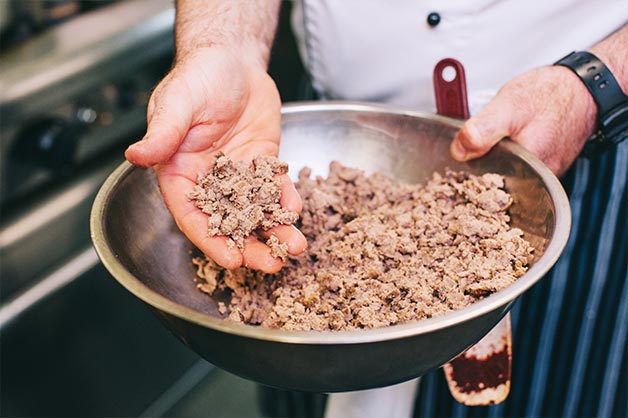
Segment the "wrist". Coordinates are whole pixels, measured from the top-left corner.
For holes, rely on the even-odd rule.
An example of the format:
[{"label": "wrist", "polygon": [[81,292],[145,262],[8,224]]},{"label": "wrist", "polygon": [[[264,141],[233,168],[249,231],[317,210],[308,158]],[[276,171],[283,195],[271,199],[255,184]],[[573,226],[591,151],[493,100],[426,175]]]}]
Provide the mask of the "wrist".
[{"label": "wrist", "polygon": [[211,59],[220,61],[225,60],[232,63],[237,63],[242,69],[267,72],[267,60],[263,54],[254,45],[226,45],[218,43],[199,43],[193,46],[187,44],[185,48],[177,49],[174,61],[175,65],[180,65],[186,61],[195,59],[197,57],[202,56],[204,60]]},{"label": "wrist", "polygon": [[555,65],[549,67],[558,74],[556,76],[559,81],[559,89],[566,93],[565,98],[562,104],[565,108],[570,108],[573,113],[578,115],[578,119],[582,122],[580,138],[580,145],[583,146],[596,130],[598,114],[597,106],[593,98],[587,88],[575,73],[568,68],[561,66]]},{"label": "wrist", "polygon": [[278,20],[280,0],[178,0],[176,10],[175,35],[176,61],[183,60],[187,56],[202,48],[216,48],[229,51],[241,61],[266,70]]},{"label": "wrist", "polygon": [[588,95],[595,104],[597,117],[596,118],[595,131],[585,145],[585,153],[590,154],[597,151],[608,149],[628,137],[628,99],[610,69],[594,54],[587,52],[572,52],[555,63],[556,66],[564,67],[580,80],[580,85],[586,88]]}]

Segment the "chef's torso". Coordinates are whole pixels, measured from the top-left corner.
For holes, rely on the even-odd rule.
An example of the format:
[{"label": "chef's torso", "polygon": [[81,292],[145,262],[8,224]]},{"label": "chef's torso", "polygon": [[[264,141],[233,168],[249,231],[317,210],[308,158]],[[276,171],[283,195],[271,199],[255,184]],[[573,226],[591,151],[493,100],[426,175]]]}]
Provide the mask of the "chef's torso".
[{"label": "chef's torso", "polygon": [[[447,57],[457,58],[465,66],[470,107],[472,113],[484,106],[503,84],[518,74],[535,67],[551,64],[571,51],[586,49],[628,22],[628,2],[624,0],[397,0],[302,0],[295,3],[293,23],[302,56],[306,62],[315,88],[323,98],[384,102],[427,111],[435,111],[432,83],[432,71],[438,60]],[[434,26],[428,25],[427,16],[437,12],[441,22]]]}]

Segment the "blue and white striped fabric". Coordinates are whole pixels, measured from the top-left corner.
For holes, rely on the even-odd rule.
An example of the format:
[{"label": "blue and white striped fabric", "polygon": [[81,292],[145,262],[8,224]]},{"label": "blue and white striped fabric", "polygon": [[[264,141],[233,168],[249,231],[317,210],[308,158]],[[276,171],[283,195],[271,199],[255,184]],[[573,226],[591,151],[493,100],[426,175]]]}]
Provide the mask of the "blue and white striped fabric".
[{"label": "blue and white striped fabric", "polygon": [[423,378],[415,406],[416,417],[503,417],[624,417],[628,416],[628,325],[627,220],[628,141],[624,141],[613,151],[591,159],[579,158],[563,181],[570,198],[573,217],[571,236],[564,252],[552,271],[516,303],[513,309],[513,362],[511,394],[504,403],[496,406],[467,408],[452,400],[440,370]]}]

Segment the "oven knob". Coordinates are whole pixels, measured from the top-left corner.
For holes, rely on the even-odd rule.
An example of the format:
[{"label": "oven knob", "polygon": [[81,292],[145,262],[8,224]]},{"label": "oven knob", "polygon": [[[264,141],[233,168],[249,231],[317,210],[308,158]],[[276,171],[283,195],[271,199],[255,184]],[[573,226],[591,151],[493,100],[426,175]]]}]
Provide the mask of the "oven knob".
[{"label": "oven knob", "polygon": [[71,171],[77,146],[77,132],[73,127],[61,118],[46,118],[34,122],[23,128],[17,135],[12,154],[14,159],[20,162],[51,170],[61,174],[66,174]]},{"label": "oven knob", "polygon": [[117,84],[116,88],[118,95],[117,105],[122,109],[127,110],[131,108],[137,104],[137,99],[139,91],[137,85],[138,84],[131,80],[127,80]]}]

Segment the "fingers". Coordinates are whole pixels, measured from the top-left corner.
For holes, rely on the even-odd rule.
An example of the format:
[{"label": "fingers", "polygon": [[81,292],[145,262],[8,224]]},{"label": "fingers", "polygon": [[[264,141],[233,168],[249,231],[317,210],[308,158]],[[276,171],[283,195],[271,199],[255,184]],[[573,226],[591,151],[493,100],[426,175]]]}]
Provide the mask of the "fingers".
[{"label": "fingers", "polygon": [[207,235],[208,221],[207,215],[202,212],[187,199],[185,191],[193,189],[194,181],[177,175],[168,175],[161,173],[158,177],[163,197],[179,228],[197,248],[222,267],[229,269],[239,268],[243,262],[243,256],[238,248],[227,244],[228,240],[225,236],[210,237]]},{"label": "fingers", "polygon": [[167,162],[170,157],[176,152],[182,140],[180,132],[178,128],[169,124],[165,121],[158,121],[151,125],[151,132],[147,133],[143,139],[131,145],[125,152],[126,159],[133,164],[144,167],[150,167],[160,163]]},{"label": "fingers", "polygon": [[125,153],[125,157],[133,164],[144,167],[148,167],[168,161],[176,152],[190,129],[194,110],[190,100],[186,100],[186,96],[178,85],[176,80],[164,80],[163,84],[156,89],[149,105],[147,133],[142,140],[130,146]]},{"label": "fingers", "polygon": [[[180,229],[197,248],[218,264],[227,269],[233,269],[243,266],[269,273],[275,273],[280,270],[283,265],[282,260],[271,255],[269,247],[254,236],[246,237],[244,249],[241,251],[236,247],[228,245],[228,238],[224,236],[209,237],[207,233],[208,221],[207,215],[201,211],[191,202],[186,198],[186,191],[192,190],[195,184],[193,179],[187,178],[160,166],[158,170],[159,185],[166,204]],[[276,236],[281,243],[286,243],[290,254],[297,255],[303,252],[307,246],[306,239],[298,229],[290,225],[281,225],[259,234],[265,238]]]},{"label": "fingers", "polygon": [[278,177],[278,179],[281,183],[281,194],[280,205],[284,208],[288,210],[296,212],[300,214],[302,210],[302,201],[301,197],[297,191],[294,184],[287,174],[285,174]]},{"label": "fingers", "polygon": [[242,252],[243,261],[242,264],[243,266],[251,269],[260,270],[266,273],[277,273],[282,268],[283,264],[281,259],[273,257],[270,252],[270,248],[253,236],[250,236],[245,239],[244,248]]},{"label": "fingers", "polygon": [[264,238],[267,239],[274,235],[278,239],[280,243],[287,243],[288,251],[291,255],[298,255],[304,252],[307,247],[307,242],[305,237],[297,228],[292,225],[280,225],[265,231],[258,231],[259,235]]},{"label": "fingers", "polygon": [[498,142],[505,137],[514,134],[514,129],[513,120],[517,119],[517,110],[511,107],[512,100],[506,100],[499,94],[473,117],[466,121],[463,127],[456,135],[450,146],[450,151],[454,159],[461,161],[465,161],[483,156]]},{"label": "fingers", "polygon": [[[248,268],[260,270],[266,273],[276,273],[283,267],[283,261],[279,258],[273,257],[268,246],[253,236],[249,236],[245,240],[244,248],[242,253],[243,257],[243,265]],[[288,251],[291,255],[300,255],[307,247],[307,242],[304,236],[298,229],[291,225],[280,225],[267,231],[260,231],[259,235],[264,238],[277,237],[280,243],[287,243]]]},{"label": "fingers", "polygon": [[[245,246],[243,252],[243,265],[248,268],[260,270],[267,273],[276,273],[283,267],[283,261],[279,258],[273,257],[269,247],[252,236],[245,238]],[[258,234],[262,237],[267,239],[273,236],[277,237],[280,243],[285,243],[288,248],[288,253],[292,255],[298,255],[304,252],[307,247],[307,243],[306,239],[300,231],[295,227],[291,225],[280,225],[265,231],[259,231]]]}]

